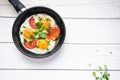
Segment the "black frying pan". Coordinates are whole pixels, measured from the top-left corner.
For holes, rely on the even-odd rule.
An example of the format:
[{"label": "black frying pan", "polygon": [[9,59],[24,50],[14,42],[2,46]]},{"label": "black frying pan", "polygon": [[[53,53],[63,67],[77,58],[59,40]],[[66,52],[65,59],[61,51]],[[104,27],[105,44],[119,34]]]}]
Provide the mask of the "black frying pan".
[{"label": "black frying pan", "polygon": [[[16,19],[14,23],[12,31],[12,35],[14,43],[20,52],[21,52],[25,55],[33,58],[43,58],[53,55],[62,45],[64,41],[66,32],[65,26],[63,21],[59,15],[54,11],[48,8],[39,6],[37,7],[33,7],[25,10],[25,6],[18,0],[9,0],[9,2],[13,5],[17,12],[21,12],[17,18]],[[44,13],[52,17],[56,22],[56,23],[60,29],[61,33],[60,32],[61,37],[57,43],[53,50],[45,54],[36,54],[29,51],[24,48],[20,40],[19,31],[22,24],[27,18],[34,14],[38,14],[36,13]]]}]

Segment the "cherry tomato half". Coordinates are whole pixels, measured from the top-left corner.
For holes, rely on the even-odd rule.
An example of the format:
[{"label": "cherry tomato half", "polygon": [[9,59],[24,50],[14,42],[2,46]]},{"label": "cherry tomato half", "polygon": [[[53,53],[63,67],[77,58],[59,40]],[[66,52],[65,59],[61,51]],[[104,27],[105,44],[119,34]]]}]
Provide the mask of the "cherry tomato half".
[{"label": "cherry tomato half", "polygon": [[57,39],[60,33],[60,29],[56,26],[55,27],[51,27],[47,35],[47,39],[52,40],[53,40]]},{"label": "cherry tomato half", "polygon": [[32,16],[29,21],[30,26],[34,29],[38,29],[37,28],[35,21],[35,18]]},{"label": "cherry tomato half", "polygon": [[24,42],[25,47],[29,49],[32,49],[36,47],[37,43],[37,41],[35,40],[33,40],[29,42]]}]

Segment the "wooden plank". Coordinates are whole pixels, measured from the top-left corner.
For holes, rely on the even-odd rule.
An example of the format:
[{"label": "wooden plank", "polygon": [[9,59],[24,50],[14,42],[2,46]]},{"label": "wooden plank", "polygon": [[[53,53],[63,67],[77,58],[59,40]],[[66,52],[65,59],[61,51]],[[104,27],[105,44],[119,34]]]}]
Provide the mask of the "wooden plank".
[{"label": "wooden plank", "polygon": [[68,44],[64,44],[60,50],[55,54],[50,57],[42,59],[36,59],[30,58],[26,56],[25,56],[18,51],[15,47],[13,43],[1,43],[0,46],[0,52],[1,50],[0,57],[0,68],[4,68],[27,69],[83,69],[88,70],[95,69],[100,65],[104,65],[106,64],[110,70],[120,70],[120,53],[119,55],[120,49],[120,45],[86,45]]},{"label": "wooden plank", "polygon": [[[15,71],[9,70],[2,70],[4,71],[0,71],[0,75],[1,75],[0,79],[3,80],[22,80],[24,78],[26,80],[95,80],[93,76],[92,75],[92,71],[54,71],[44,70],[46,71],[41,70],[37,71],[39,70],[32,71],[34,70],[25,71],[27,70],[13,70]],[[110,80],[119,80],[120,76],[119,77],[120,71],[109,71],[110,75]]]},{"label": "wooden plank", "polygon": [[[66,27],[66,38],[65,43],[120,43],[120,22],[119,18],[118,20],[114,19],[116,20],[96,20],[92,19],[94,20],[84,19],[64,19]],[[11,34],[12,30],[12,26],[14,22],[15,18],[0,18],[1,23],[0,26],[1,27],[0,32],[0,38],[1,36],[0,42],[13,42],[12,40],[12,36]],[[6,24],[7,22],[7,26]]]},{"label": "wooden plank", "polygon": [[[97,5],[99,6],[91,5],[80,5],[76,6],[45,6],[48,7],[54,10],[58,13],[63,17],[76,18],[120,18],[120,7],[114,6],[101,6]],[[4,6],[6,5],[1,5],[0,8],[1,11],[0,16],[11,17],[16,17],[18,15],[14,9],[11,5],[8,5]],[[34,6],[38,6],[40,5],[36,5],[32,4],[34,5],[27,5],[26,4],[27,8]]]},{"label": "wooden plank", "polygon": [[[99,1],[91,0],[74,0],[76,1],[72,0],[56,0],[58,1],[54,0],[45,0],[47,1],[41,0],[35,0],[37,1],[31,0],[19,0],[24,4],[32,4],[32,5],[34,4],[37,5],[35,4],[40,5],[67,5],[65,6],[72,5],[119,5],[120,4],[119,0],[97,0]],[[8,0],[1,0],[0,5],[9,5],[9,4]]]}]

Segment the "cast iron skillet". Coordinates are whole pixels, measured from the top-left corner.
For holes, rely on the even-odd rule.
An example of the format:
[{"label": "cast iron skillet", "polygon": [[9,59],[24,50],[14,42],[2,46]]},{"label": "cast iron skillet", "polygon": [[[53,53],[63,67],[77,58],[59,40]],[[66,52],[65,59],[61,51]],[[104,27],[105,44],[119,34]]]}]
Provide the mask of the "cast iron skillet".
[{"label": "cast iron skillet", "polygon": [[[20,52],[24,53],[23,54],[32,58],[44,58],[52,55],[57,51],[59,50],[62,45],[64,41],[66,32],[65,26],[63,21],[61,17],[54,11],[48,8],[39,6],[38,7],[34,7],[27,9],[25,9],[25,6],[18,0],[9,0],[9,1],[13,6],[16,10],[17,12],[21,12],[17,18],[16,19],[14,23],[12,31],[12,35],[14,43]],[[45,54],[36,54],[29,51],[24,48],[20,40],[19,31],[22,24],[28,17],[34,14],[38,14],[36,13],[43,13],[47,14],[53,18],[55,18],[53,19],[57,22],[56,23],[60,29],[61,33],[60,32],[61,37],[57,43],[53,50]]]}]

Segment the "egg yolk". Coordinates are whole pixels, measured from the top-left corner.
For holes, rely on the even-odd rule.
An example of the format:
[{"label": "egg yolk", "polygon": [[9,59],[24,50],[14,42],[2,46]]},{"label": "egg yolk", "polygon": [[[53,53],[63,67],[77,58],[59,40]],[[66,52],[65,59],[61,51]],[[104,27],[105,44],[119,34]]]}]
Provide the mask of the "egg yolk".
[{"label": "egg yolk", "polygon": [[32,29],[28,28],[25,28],[23,32],[23,36],[26,38],[30,39],[30,38],[34,37],[34,33]]},{"label": "egg yolk", "polygon": [[51,21],[46,19],[42,19],[41,21],[42,25],[44,27],[44,31],[45,30],[50,28]]},{"label": "egg yolk", "polygon": [[37,43],[39,49],[43,50],[47,49],[49,44],[48,45],[48,40],[42,39],[40,40],[38,40]]}]

